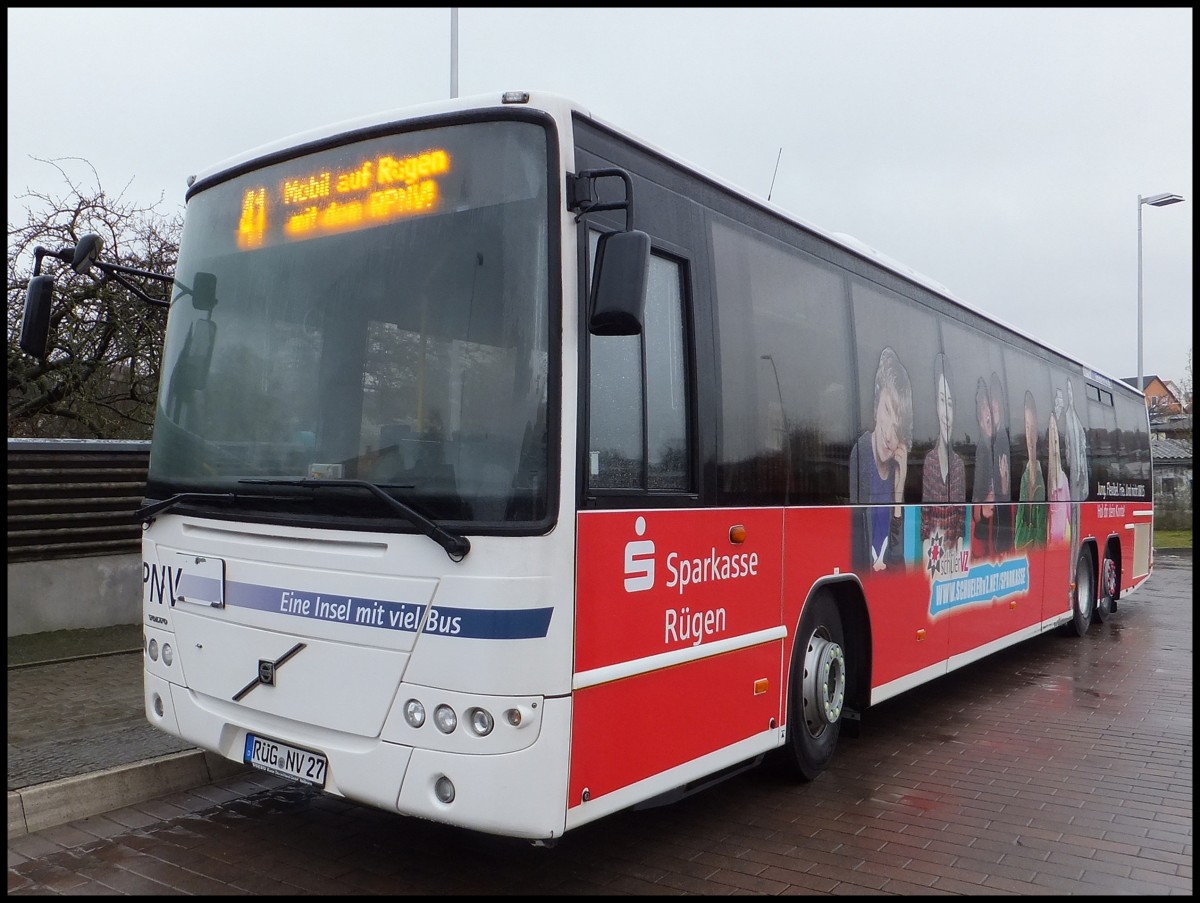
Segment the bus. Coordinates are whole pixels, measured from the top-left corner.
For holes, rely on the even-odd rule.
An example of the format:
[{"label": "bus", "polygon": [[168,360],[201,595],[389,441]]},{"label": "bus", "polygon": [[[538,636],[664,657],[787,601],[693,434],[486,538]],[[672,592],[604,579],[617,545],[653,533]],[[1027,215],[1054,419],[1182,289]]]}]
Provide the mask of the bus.
[{"label": "bus", "polygon": [[[1082,637],[1151,575],[1153,504],[1147,407],[1137,390],[965,303],[942,286],[848,236],[824,231],[554,95],[519,91],[456,99],[321,128],[229,159],[188,180],[184,226],[170,300],[142,520],[145,714],[151,725],[208,751],[370,807],[544,845],[611,812],[668,803],[774,758],[803,782],[818,779],[870,707],[1049,630]],[[36,352],[50,292],[31,290],[22,345]],[[98,255],[84,244],[56,255],[74,265]]]}]

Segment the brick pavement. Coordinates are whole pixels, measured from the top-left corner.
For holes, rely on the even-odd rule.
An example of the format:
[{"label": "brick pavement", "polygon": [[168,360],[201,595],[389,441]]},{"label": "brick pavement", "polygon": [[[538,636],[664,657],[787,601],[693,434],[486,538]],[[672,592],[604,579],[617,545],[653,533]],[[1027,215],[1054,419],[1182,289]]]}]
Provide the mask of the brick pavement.
[{"label": "brick pavement", "polygon": [[764,766],[672,806],[621,813],[571,832],[551,851],[368,809],[254,773],[9,840],[9,893],[444,894],[986,894],[1192,894],[1193,598],[1191,563],[1162,559],[1148,587],[1122,603],[1116,615],[1081,639],[1044,635],[874,708],[865,715],[863,736],[842,743],[832,769],[812,784],[793,784]]},{"label": "brick pavement", "polygon": [[190,745],[152,727],[144,716],[142,696],[142,659],[140,651],[9,669],[8,676],[8,790],[14,790],[189,749]]}]

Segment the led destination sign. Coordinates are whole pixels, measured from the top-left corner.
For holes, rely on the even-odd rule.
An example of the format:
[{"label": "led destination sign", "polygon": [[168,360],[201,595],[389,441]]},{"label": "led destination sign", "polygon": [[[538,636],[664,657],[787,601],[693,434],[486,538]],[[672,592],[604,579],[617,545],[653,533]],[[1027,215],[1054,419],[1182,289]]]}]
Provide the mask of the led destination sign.
[{"label": "led destination sign", "polygon": [[301,240],[353,229],[368,227],[437,210],[441,195],[439,178],[451,170],[451,157],[445,149],[434,149],[419,154],[406,156],[378,155],[345,169],[325,169],[282,179],[273,190],[261,185],[245,189],[237,229],[238,247],[244,250],[262,247],[269,231],[286,241]]}]

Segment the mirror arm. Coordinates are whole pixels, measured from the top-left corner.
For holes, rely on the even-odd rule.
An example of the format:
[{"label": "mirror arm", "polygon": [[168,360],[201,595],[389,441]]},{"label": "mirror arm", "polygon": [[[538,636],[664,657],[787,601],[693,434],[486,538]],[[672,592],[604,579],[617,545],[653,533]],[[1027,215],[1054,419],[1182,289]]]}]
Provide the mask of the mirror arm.
[{"label": "mirror arm", "polygon": [[[574,221],[579,222],[582,217],[589,213],[621,209],[626,212],[626,231],[633,230],[633,186],[631,178],[627,172],[618,168],[602,168],[604,169],[585,170],[574,175],[568,174],[568,209],[579,210]],[[599,204],[593,199],[595,182],[600,177],[620,177],[625,184],[625,200]]]},{"label": "mirror arm", "polygon": [[[122,265],[95,260],[91,263],[104,274],[104,278],[98,281],[103,282],[110,278],[116,279],[120,284],[141,300],[150,305],[169,308],[170,301],[154,298],[124,278],[122,274],[134,276],[165,283],[174,283],[174,277]],[[71,265],[76,252],[76,247],[68,247],[54,252],[38,245],[33,250],[34,257],[33,276],[40,276],[43,258],[49,256]]]},{"label": "mirror arm", "polygon": [[[157,299],[147,294],[141,289],[125,278],[117,271],[115,265],[97,263],[95,265],[105,273],[105,278],[100,281],[105,281],[110,277],[114,279],[142,301],[153,306],[169,308],[171,303],[164,299]],[[150,276],[162,279],[156,274],[138,273],[139,275]],[[115,267],[111,273],[107,271],[107,267]],[[121,270],[128,270],[129,268],[120,267]]]},{"label": "mirror arm", "polygon": [[33,276],[41,275],[41,271],[42,261],[44,257],[51,257],[62,261],[68,264],[72,263],[75,247],[69,247],[61,249],[57,251],[52,251],[41,246],[36,246],[33,250],[34,258]]},{"label": "mirror arm", "polygon": [[174,281],[174,277],[117,264],[109,263],[100,261],[96,261],[93,265],[105,273],[121,273],[145,278],[160,282],[169,283]]}]

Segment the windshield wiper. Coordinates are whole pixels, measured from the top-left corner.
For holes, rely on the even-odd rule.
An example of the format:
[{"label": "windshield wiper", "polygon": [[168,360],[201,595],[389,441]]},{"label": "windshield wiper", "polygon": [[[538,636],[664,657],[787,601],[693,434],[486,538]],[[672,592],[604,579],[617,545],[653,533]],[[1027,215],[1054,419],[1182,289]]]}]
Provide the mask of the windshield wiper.
[{"label": "windshield wiper", "polygon": [[306,478],[288,479],[240,479],[239,483],[262,485],[281,485],[323,489],[353,487],[366,490],[402,515],[421,530],[426,535],[442,546],[452,561],[460,562],[470,550],[470,542],[466,537],[451,533],[412,507],[386,492],[378,485],[369,481],[339,479],[335,480]]},{"label": "windshield wiper", "polygon": [[138,519],[144,521],[161,512],[177,505],[193,501],[204,501],[232,505],[240,499],[236,493],[185,492],[174,495],[164,500],[151,503],[139,509],[136,513]]}]

